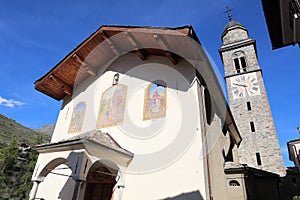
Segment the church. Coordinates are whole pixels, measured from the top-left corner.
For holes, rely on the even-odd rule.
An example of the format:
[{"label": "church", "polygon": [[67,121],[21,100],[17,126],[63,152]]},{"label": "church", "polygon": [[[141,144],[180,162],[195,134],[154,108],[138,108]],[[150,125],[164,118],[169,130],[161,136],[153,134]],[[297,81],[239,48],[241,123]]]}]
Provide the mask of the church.
[{"label": "church", "polygon": [[258,63],[255,40],[249,38],[247,29],[231,17],[222,34],[223,45],[218,49],[224,65],[229,104],[221,87],[215,67],[204,50],[192,26],[172,27],[115,26],[102,26],[73,50],[61,61],[42,77],[35,82],[35,89],[54,99],[63,101],[51,142],[37,146],[39,156],[32,177],[34,184],[30,194],[30,199],[67,199],[78,200],[99,199],[106,200],[163,199],[167,200],[232,199],[279,199],[278,184],[280,176],[284,176],[285,170],[260,67]]}]

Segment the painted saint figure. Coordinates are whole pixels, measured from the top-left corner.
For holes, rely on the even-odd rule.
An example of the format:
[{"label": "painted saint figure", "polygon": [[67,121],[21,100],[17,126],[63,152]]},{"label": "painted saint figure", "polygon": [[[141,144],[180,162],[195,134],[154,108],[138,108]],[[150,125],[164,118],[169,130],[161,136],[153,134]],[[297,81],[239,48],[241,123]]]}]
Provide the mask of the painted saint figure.
[{"label": "painted saint figure", "polygon": [[145,94],[144,116],[143,119],[146,120],[150,119],[157,118],[165,117],[166,113],[166,88],[160,84],[151,83],[147,88]]},{"label": "painted saint figure", "polygon": [[99,113],[98,115],[97,126],[99,128],[114,126],[118,124],[119,123],[123,122],[124,118],[125,105],[126,103],[127,86],[120,84],[113,86],[109,88],[102,94]]},{"label": "painted saint figure", "polygon": [[86,103],[85,102],[81,102],[77,104],[74,109],[73,112],[69,128],[68,133],[73,133],[80,132],[82,128],[85,112],[86,107]]}]

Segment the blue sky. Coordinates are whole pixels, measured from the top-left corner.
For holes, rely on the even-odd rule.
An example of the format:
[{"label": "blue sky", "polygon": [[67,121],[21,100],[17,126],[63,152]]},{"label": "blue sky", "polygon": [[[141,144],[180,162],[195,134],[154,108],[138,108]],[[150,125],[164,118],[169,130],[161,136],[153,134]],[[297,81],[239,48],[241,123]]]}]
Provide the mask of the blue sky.
[{"label": "blue sky", "polygon": [[0,58],[1,62],[0,69],[0,113],[5,115],[30,128],[36,128],[55,122],[60,109],[61,103],[35,90],[33,83],[55,65],[101,25],[124,25],[167,26],[171,27],[189,24],[193,26],[202,44],[217,65],[223,76],[223,66],[217,49],[222,45],[221,40],[221,35],[228,20],[224,12],[227,5],[233,9],[233,18],[238,21],[248,29],[250,37],[257,39],[257,46],[259,62],[262,70],[281,147],[286,165],[293,165],[288,160],[286,142],[299,137],[296,127],[300,125],[300,108],[298,103],[300,98],[300,48],[296,46],[291,46],[276,50],[272,50],[260,0],[226,0],[196,0],[176,1],[172,0],[148,1],[137,0],[111,1],[88,0],[82,1],[76,1],[66,0],[62,1],[30,0],[25,1],[12,0],[0,2]]}]

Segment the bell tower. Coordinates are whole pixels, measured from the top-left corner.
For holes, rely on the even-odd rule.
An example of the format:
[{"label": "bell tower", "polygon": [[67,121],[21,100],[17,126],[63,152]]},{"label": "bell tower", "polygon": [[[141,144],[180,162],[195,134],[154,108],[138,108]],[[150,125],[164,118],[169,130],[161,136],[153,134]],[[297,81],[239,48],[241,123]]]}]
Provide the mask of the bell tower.
[{"label": "bell tower", "polygon": [[231,110],[240,133],[242,137],[242,142],[238,150],[240,163],[253,167],[275,173],[281,175],[285,175],[285,170],[281,152],[267,95],[263,80],[262,71],[258,63],[256,47],[256,41],[248,36],[248,30],[238,22],[232,19],[231,15],[229,15],[229,21],[225,27],[222,36],[223,45],[219,49],[220,56],[224,65],[225,77],[228,93],[228,97]]}]

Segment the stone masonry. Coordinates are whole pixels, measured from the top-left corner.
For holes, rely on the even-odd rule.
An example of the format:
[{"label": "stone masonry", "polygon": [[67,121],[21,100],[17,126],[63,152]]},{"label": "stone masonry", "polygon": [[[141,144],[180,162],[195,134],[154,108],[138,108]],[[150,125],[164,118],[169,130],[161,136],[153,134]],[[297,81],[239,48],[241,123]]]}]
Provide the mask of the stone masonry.
[{"label": "stone masonry", "polygon": [[[256,44],[254,40],[248,37],[247,29],[237,22],[232,19],[226,26],[222,36],[223,45],[221,46],[219,50],[224,66],[226,85],[227,83],[228,96],[231,110],[242,138],[242,142],[238,150],[240,163],[278,174],[282,176],[285,174],[285,170],[281,152],[268,99],[263,80],[262,72],[257,60]],[[231,81],[230,77],[237,77],[243,74],[249,74],[255,72],[260,90],[260,95],[243,97],[234,99],[230,81]],[[234,65],[234,56],[239,51],[245,58],[247,71],[245,72],[238,73]],[[251,130],[250,122],[254,124],[255,131]],[[261,165],[258,164],[257,155],[258,154],[261,160]],[[249,104],[251,108],[249,109]]]}]

